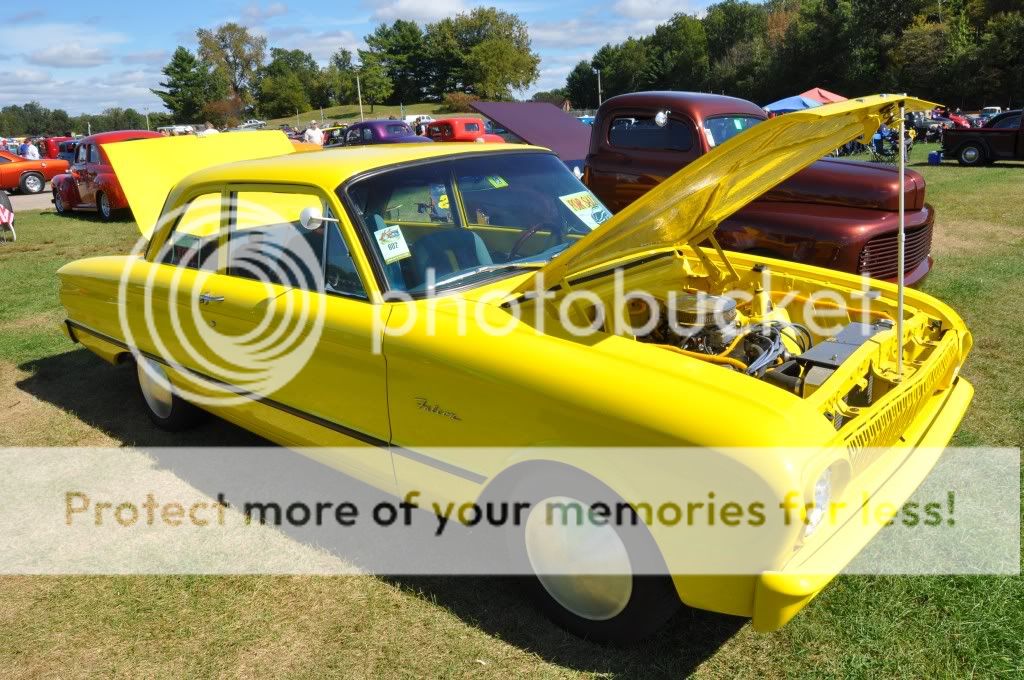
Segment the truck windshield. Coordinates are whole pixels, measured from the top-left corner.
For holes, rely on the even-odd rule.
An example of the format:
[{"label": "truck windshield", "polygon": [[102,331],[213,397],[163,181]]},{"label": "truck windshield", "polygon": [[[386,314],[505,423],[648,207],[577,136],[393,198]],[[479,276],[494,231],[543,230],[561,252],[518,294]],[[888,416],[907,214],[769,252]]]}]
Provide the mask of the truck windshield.
[{"label": "truck windshield", "polygon": [[713,147],[724,142],[743,131],[763,121],[763,119],[748,115],[725,115],[705,119],[703,125],[708,144]]}]

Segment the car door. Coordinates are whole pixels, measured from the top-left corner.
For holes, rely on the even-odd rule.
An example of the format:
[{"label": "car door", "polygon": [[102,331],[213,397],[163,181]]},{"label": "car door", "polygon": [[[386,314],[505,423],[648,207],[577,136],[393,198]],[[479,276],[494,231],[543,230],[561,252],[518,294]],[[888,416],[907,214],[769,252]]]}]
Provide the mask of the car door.
[{"label": "car door", "polygon": [[[215,328],[236,350],[217,366],[216,378],[247,392],[264,407],[266,426],[274,429],[274,440],[301,447],[349,447],[312,455],[380,489],[394,491],[394,476],[388,443],[391,437],[387,406],[385,361],[373,340],[375,309],[357,272],[341,222],[335,221],[336,209],[328,198],[310,189],[275,185],[253,185],[229,187],[227,231],[220,268],[201,282],[200,324]],[[299,218],[304,207],[319,210],[329,219],[315,229],[304,229]],[[262,371],[267,377],[240,382],[238,375],[259,377]]]},{"label": "car door", "polygon": [[80,144],[77,150],[74,164],[72,165],[70,174],[75,183],[78,194],[78,205],[87,205],[92,204],[94,197],[92,191],[92,179],[90,173],[89,154],[92,144]]}]

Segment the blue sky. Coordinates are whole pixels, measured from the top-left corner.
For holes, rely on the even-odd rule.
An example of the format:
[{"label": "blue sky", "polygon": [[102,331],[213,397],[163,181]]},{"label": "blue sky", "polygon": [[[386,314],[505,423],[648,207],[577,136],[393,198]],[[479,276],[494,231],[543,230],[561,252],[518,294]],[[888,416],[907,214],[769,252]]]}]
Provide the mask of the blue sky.
[{"label": "blue sky", "polygon": [[0,106],[36,100],[46,107],[67,109],[69,113],[96,112],[111,106],[131,106],[141,110],[162,111],[161,101],[148,91],[161,80],[160,70],[178,44],[195,49],[194,29],[236,20],[267,36],[270,46],[307,49],[323,64],[334,50],[342,46],[354,51],[363,46],[363,37],[379,23],[404,18],[426,23],[479,5],[494,6],[517,13],[529,25],[534,48],[542,57],[540,80],[526,92],[561,86],[569,69],[604,43],[649,33],[655,25],[678,11],[695,12],[707,4],[706,0],[514,0],[478,3],[462,0],[346,0],[340,3],[321,0],[249,1],[183,0],[129,3],[112,0],[93,0],[89,2],[35,3],[60,9],[6,9],[4,49],[0,55]]}]

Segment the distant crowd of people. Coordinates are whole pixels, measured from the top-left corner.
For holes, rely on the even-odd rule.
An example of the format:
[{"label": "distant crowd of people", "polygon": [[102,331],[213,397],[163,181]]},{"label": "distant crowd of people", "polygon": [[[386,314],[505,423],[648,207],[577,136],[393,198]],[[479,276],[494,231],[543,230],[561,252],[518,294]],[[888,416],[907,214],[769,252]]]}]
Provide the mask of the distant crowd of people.
[{"label": "distant crowd of people", "polygon": [[10,152],[18,155],[29,160],[40,160],[41,156],[38,148],[29,137],[25,137],[19,144],[18,138],[11,138],[9,139],[0,137],[0,147]]}]

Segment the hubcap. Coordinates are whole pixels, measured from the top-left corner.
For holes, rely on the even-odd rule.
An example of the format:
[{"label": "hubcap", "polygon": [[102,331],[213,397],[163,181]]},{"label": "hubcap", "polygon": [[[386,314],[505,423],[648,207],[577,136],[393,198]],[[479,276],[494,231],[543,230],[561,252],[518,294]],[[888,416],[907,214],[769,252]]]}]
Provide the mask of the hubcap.
[{"label": "hubcap", "polygon": [[166,374],[162,366],[154,361],[143,357],[139,357],[137,363],[138,379],[143,396],[149,408],[160,418],[165,419],[169,417],[172,409],[173,397]]},{"label": "hubcap", "polygon": [[[595,524],[588,520],[588,506],[580,501],[566,497],[552,497],[534,506],[527,518],[525,526],[525,547],[532,568],[538,579],[549,595],[563,607],[579,617],[595,621],[610,620],[624,610],[632,594],[632,570],[627,548],[611,523]],[[560,511],[552,513],[553,521],[548,522],[548,507],[557,503],[572,506],[579,503],[583,507],[582,522],[577,523],[573,512],[568,513],[569,521],[563,521]]]},{"label": "hubcap", "polygon": [[100,209],[102,213],[105,217],[110,217],[111,210],[108,197],[104,193],[100,197]]},{"label": "hubcap", "polygon": [[968,147],[962,152],[962,156],[965,161],[969,163],[973,163],[977,161],[979,157],[979,152],[977,148],[973,147]]},{"label": "hubcap", "polygon": [[26,178],[25,181],[26,188],[33,193],[37,193],[41,191],[42,187],[42,183],[37,176],[32,175]]}]

